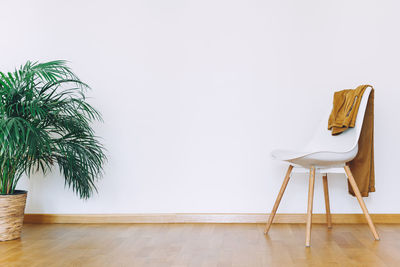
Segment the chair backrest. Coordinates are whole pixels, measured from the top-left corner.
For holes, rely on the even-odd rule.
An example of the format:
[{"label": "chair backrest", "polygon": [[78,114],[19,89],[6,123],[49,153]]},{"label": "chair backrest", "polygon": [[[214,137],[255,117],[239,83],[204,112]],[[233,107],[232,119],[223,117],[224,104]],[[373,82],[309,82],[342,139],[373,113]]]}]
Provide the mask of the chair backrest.
[{"label": "chair backrest", "polygon": [[341,153],[348,152],[354,149],[358,148],[358,140],[360,135],[365,113],[369,97],[372,89],[369,86],[365,91],[362,97],[359,108],[354,128],[350,128],[338,135],[332,136],[331,132],[328,128],[328,119],[332,109],[332,107],[330,104],[329,111],[326,115],[321,122],[316,132],[313,137],[310,141],[305,147],[305,151],[314,152],[319,152],[328,151]]}]

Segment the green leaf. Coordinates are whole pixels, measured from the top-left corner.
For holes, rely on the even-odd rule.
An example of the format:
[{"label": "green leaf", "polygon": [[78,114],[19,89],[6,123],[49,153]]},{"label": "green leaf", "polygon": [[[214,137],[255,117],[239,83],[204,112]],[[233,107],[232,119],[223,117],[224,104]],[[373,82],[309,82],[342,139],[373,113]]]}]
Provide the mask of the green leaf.
[{"label": "green leaf", "polygon": [[86,101],[85,92],[90,87],[83,82],[73,73],[64,60],[58,60],[42,63],[28,61],[28,62],[13,72],[4,73],[0,71],[0,194],[12,194],[19,179],[24,172],[29,175],[39,170],[46,174],[56,163],[65,179],[66,186],[70,187],[82,198],[89,198],[96,189],[96,182],[103,172],[103,166],[106,159],[104,148],[95,135],[90,123],[94,121],[102,121],[101,114]]}]

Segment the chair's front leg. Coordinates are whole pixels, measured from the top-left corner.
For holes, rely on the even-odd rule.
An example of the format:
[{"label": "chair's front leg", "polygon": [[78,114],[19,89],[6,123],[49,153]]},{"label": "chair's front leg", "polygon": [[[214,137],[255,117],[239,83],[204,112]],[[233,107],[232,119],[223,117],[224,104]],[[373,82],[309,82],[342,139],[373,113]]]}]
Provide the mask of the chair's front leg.
[{"label": "chair's front leg", "polygon": [[327,225],[330,230],[332,227],[331,216],[330,209],[329,196],[328,183],[327,178],[327,174],[325,174],[324,173],[323,178],[324,193],[325,201],[326,215]]},{"label": "chair's front leg", "polygon": [[288,168],[288,169],[279,193],[276,199],[275,203],[271,212],[266,226],[264,232],[264,234],[268,234],[268,232],[270,228],[274,218],[279,205],[286,188],[289,181],[291,172],[292,172],[293,167],[291,164]]},{"label": "chair's front leg", "polygon": [[350,169],[347,165],[344,168],[347,175],[349,181],[352,187],[358,201],[365,216],[370,229],[375,239],[376,240],[380,240],[379,236],[377,232],[364,202],[361,194],[357,185]]},{"label": "chair's front leg", "polygon": [[312,214],[313,204],[314,191],[315,177],[315,167],[311,167],[310,170],[309,184],[308,201],[307,215],[306,232],[306,247],[310,247],[311,235]]}]

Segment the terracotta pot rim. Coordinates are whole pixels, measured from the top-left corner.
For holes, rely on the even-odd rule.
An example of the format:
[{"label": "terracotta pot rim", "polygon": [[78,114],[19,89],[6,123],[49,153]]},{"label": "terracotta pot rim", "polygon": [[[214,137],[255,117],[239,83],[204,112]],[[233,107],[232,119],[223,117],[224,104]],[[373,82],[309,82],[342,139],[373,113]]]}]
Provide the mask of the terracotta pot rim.
[{"label": "terracotta pot rim", "polygon": [[9,196],[17,195],[26,194],[29,192],[25,190],[14,190],[14,193],[12,194],[0,194],[0,197]]}]

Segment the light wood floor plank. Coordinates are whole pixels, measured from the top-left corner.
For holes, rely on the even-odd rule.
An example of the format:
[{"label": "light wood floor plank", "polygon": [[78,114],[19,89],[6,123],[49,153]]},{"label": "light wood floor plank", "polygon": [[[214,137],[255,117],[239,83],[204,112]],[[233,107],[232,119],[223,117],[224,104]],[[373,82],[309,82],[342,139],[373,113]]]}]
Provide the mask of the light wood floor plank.
[{"label": "light wood floor plank", "polygon": [[400,224],[377,224],[377,228],[381,235],[381,241],[377,242],[371,239],[367,224],[338,224],[331,230],[327,230],[325,224],[313,224],[313,242],[311,248],[304,248],[305,224],[277,224],[271,228],[268,237],[263,234],[263,224],[25,224],[21,239],[0,243],[0,266],[46,266],[93,266],[97,267],[108,266],[177,266],[214,266],[218,267],[225,266],[233,267],[240,266],[400,266]]}]

